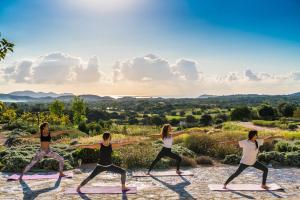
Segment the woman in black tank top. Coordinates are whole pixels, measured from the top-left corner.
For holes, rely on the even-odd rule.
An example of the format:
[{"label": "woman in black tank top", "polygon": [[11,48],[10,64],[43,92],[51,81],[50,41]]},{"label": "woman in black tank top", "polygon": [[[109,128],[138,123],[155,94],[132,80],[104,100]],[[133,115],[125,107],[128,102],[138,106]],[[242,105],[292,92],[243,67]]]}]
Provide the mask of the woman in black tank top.
[{"label": "woman in black tank top", "polygon": [[111,136],[109,132],[105,132],[103,135],[103,142],[99,144],[89,145],[83,145],[79,147],[84,148],[99,148],[100,146],[100,150],[98,162],[96,167],[92,172],[86,179],[81,182],[76,191],[80,193],[80,188],[86,184],[92,179],[100,173],[104,171],[107,171],[115,173],[121,174],[122,191],[123,190],[128,190],[126,186],[125,187],[126,177],[126,171],[123,169],[119,167],[112,164],[112,158],[113,148],[120,147],[128,144],[132,144],[129,142],[120,144],[112,144],[111,141]]},{"label": "woman in black tank top", "polygon": [[65,176],[64,172],[63,174],[64,162],[64,158],[56,153],[57,152],[52,151],[50,147],[51,141],[51,135],[49,129],[49,124],[46,122],[45,122],[40,125],[40,135],[41,147],[40,149],[32,159],[30,163],[26,166],[19,179],[22,179],[23,175],[27,172],[38,162],[45,157],[49,157],[54,159],[58,161],[59,163],[59,167],[60,177]]}]

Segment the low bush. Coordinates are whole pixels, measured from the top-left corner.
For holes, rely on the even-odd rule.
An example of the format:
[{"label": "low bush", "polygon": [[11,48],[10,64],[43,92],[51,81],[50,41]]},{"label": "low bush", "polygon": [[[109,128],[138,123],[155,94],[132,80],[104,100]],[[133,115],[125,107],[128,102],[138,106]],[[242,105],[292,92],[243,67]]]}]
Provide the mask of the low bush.
[{"label": "low bush", "polygon": [[300,167],[300,150],[293,152],[287,152],[285,155],[285,164],[289,166],[296,167]]},{"label": "low bush", "polygon": [[213,165],[213,160],[208,156],[199,156],[196,160],[197,164],[202,165]]},{"label": "low bush", "polygon": [[193,151],[197,154],[202,155],[208,155],[211,148],[215,145],[216,141],[209,136],[204,134],[200,134],[202,135],[190,135],[184,139],[184,146]]},{"label": "low bush", "polygon": [[235,154],[229,154],[231,155],[226,155],[222,162],[222,163],[227,164],[234,165],[239,164],[241,157],[239,155]]}]

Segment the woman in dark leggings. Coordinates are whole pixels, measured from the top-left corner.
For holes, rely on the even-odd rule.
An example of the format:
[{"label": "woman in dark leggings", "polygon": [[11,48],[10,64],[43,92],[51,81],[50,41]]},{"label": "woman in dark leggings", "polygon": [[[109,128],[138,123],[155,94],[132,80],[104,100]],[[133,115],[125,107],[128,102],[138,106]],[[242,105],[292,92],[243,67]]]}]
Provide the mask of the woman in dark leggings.
[{"label": "woman in dark leggings", "polygon": [[[99,159],[98,163],[96,167],[93,171],[86,179],[81,182],[77,189],[77,192],[80,192],[80,188],[86,184],[92,179],[100,173],[106,171],[121,174],[121,178],[122,190],[128,190],[126,186],[125,187],[126,177],[126,171],[123,169],[119,167],[112,164],[112,159],[111,154],[112,156],[113,149],[118,148],[124,145],[131,144],[130,142],[114,144],[111,143],[111,137],[110,133],[106,132],[103,135],[103,141],[100,145],[100,152]],[[79,147],[84,148],[99,148],[99,144],[96,144],[92,145],[82,145]]]},{"label": "woman in dark leggings", "polygon": [[[266,184],[267,177],[268,173],[268,168],[264,165],[261,163],[257,161],[257,155],[259,151],[259,147],[265,142],[263,141],[269,140],[275,138],[279,138],[277,137],[269,137],[262,139],[258,139],[258,134],[256,130],[250,130],[248,136],[248,140],[243,140],[238,142],[240,147],[243,148],[243,154],[241,159],[240,164],[236,172],[229,177],[225,183],[223,188],[226,189],[226,186],[235,178],[248,167],[252,166],[253,167],[262,171],[263,171],[263,176],[262,183],[261,187],[264,189],[268,189],[269,188]],[[234,142],[228,142],[231,143],[236,143]]]},{"label": "woman in dark leggings", "polygon": [[153,168],[157,162],[159,162],[162,157],[169,157],[173,159],[177,160],[177,164],[176,171],[177,174],[181,174],[182,173],[179,168],[180,168],[181,158],[180,156],[172,152],[171,149],[173,141],[173,137],[180,135],[183,132],[177,133],[171,133],[172,129],[171,125],[169,124],[165,124],[162,129],[161,133],[160,137],[161,136],[163,143],[163,147],[159,153],[156,158],[152,163],[149,169],[147,174],[150,175],[150,173]]}]

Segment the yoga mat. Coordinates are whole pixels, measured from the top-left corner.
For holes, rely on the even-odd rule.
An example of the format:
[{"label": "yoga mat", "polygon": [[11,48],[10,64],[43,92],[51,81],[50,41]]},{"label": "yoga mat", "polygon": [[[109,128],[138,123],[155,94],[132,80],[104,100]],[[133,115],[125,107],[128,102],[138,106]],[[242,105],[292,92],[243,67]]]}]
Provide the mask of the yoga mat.
[{"label": "yoga mat", "polygon": [[271,184],[267,184],[267,186],[271,187],[267,190],[266,190],[260,187],[262,186],[258,184],[229,184],[227,185],[227,189],[223,189],[223,185],[221,184],[209,184],[208,186],[210,190],[215,191],[258,191],[279,190],[283,189],[278,185],[274,183]]},{"label": "yoga mat", "polygon": [[175,172],[177,171],[158,171],[154,172],[151,172],[150,175],[147,175],[146,172],[133,172],[133,177],[150,177],[151,175],[154,176],[193,176],[193,173],[190,171],[181,171],[183,172],[179,175]]},{"label": "yoga mat", "polygon": [[[30,180],[47,179],[58,179],[59,177],[59,173],[54,173],[50,174],[37,174],[25,175],[21,178],[24,180]],[[14,174],[10,176],[9,176],[7,180],[18,180],[20,176],[19,174]],[[61,178],[71,178],[73,177],[73,173],[70,173],[66,174],[67,175]]]},{"label": "yoga mat", "polygon": [[[135,187],[127,187],[130,189],[126,191],[122,191],[121,187],[119,186],[96,186],[94,187],[82,187],[81,189],[81,193],[88,194],[120,194],[124,193],[129,194],[136,194],[137,192],[137,188]],[[65,190],[65,194],[78,194],[76,190],[76,188],[69,188]]]}]

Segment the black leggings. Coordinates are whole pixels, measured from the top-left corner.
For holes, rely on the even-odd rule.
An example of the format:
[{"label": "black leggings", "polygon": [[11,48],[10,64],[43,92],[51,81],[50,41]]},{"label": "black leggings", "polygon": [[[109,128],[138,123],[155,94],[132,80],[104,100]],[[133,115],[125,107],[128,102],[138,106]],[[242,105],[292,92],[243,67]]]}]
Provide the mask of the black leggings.
[{"label": "black leggings", "polygon": [[105,171],[107,171],[115,173],[121,174],[121,183],[124,184],[125,184],[126,178],[126,171],[123,169],[119,167],[114,165],[106,166],[97,165],[95,169],[93,171],[85,180],[81,182],[80,186],[84,186],[86,184],[97,175],[102,172]]},{"label": "black leggings", "polygon": [[[261,163],[257,161],[256,161],[254,165],[251,166],[253,167],[262,171],[263,171],[263,175],[262,184],[265,185],[266,183],[266,181],[268,173],[268,168],[266,166]],[[235,178],[243,171],[248,167],[251,165],[246,165],[241,163],[238,168],[236,172],[230,176],[226,182],[225,181],[225,185],[226,185],[230,182]]]},{"label": "black leggings", "polygon": [[151,171],[157,162],[159,162],[162,157],[169,157],[173,159],[177,160],[177,169],[178,171],[180,166],[181,160],[182,160],[180,156],[172,152],[171,153],[171,148],[169,148],[163,147],[161,151],[159,153],[156,158],[152,163],[149,169],[149,173]]}]

